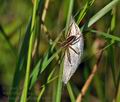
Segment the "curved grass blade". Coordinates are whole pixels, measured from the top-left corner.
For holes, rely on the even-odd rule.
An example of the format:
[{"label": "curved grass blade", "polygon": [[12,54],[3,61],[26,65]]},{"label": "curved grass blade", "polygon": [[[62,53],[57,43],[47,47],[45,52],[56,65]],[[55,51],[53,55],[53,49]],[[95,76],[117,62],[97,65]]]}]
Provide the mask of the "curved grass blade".
[{"label": "curved grass blade", "polygon": [[42,84],[42,89],[39,94],[37,100],[37,102],[40,102],[42,96],[46,88],[46,86],[47,85],[51,82],[56,79],[56,77],[52,78],[53,75],[55,71],[55,68],[54,68],[49,75],[47,79],[47,80],[46,84],[43,85]]},{"label": "curved grass blade", "polygon": [[81,30],[83,30],[91,26],[92,25],[102,17],[107,13],[120,2],[120,0],[114,0],[112,1],[102,9],[98,12],[92,17],[91,17],[87,23],[82,26]]},{"label": "curved grass blade", "polygon": [[35,0],[35,4],[34,5],[32,18],[31,29],[30,30],[31,34],[29,44],[28,53],[27,60],[26,73],[24,84],[22,93],[21,100],[19,101],[24,102],[28,101],[27,100],[27,94],[29,81],[30,75],[29,77],[30,73],[30,67],[31,63],[32,51],[34,43],[33,42],[35,38],[34,39],[35,33],[34,28],[35,28],[36,14],[38,6],[38,0]]},{"label": "curved grass blade", "polygon": [[[33,70],[30,76],[31,79],[30,88],[31,89],[35,83],[39,75],[40,74],[44,71],[54,58],[60,53],[62,49],[61,48],[57,51],[49,58],[50,49],[48,49],[48,50],[45,54],[43,61],[40,59],[37,64],[35,68]],[[36,72],[37,74],[38,75],[35,74]],[[40,63],[40,61],[41,61],[41,62]]]},{"label": "curved grass blade", "polygon": [[119,80],[118,92],[117,90],[116,101],[114,102],[120,102],[120,82]]},{"label": "curved grass blade", "polygon": [[67,18],[66,22],[65,35],[66,37],[68,30],[69,26],[72,13],[73,6],[74,2],[74,0],[70,0],[69,2],[69,6]]},{"label": "curved grass blade", "polygon": [[58,80],[57,87],[57,88],[56,92],[57,90],[56,94],[56,98],[55,102],[61,102],[61,98],[62,88],[62,79],[63,67],[63,62],[62,60],[60,67]]},{"label": "curved grass blade", "polygon": [[[111,55],[107,57],[108,59],[108,65],[110,65],[110,67],[112,73],[113,81],[115,89],[117,88],[116,75],[115,69],[116,71],[115,64],[115,56],[114,47],[112,46],[110,46],[108,50],[108,55]],[[112,33],[111,34],[115,31],[116,25],[116,7],[114,7],[111,12],[111,19],[110,26],[108,30],[108,33]],[[106,74],[109,69],[110,68],[108,68],[107,70],[106,68]]]},{"label": "curved grass blade", "polygon": [[23,70],[25,69],[27,60],[26,57],[27,59],[28,48],[30,36],[30,31],[31,23],[31,19],[30,19],[27,29],[25,35],[22,45],[20,51],[17,63],[16,62],[16,66],[13,82],[12,87],[9,98],[9,102],[15,102],[15,98],[16,98],[18,91],[17,93],[19,86],[18,88],[21,79],[22,73],[23,75]]},{"label": "curved grass blade", "polygon": [[94,30],[90,30],[91,32],[96,33],[105,37],[113,40],[114,41],[116,41],[120,42],[120,38],[116,36],[106,33]]},{"label": "curved grass blade", "polygon": [[[55,52],[47,61],[44,61],[43,65],[42,63],[42,67],[40,73],[42,73],[46,68],[49,64],[58,54],[59,53],[62,51],[62,48],[61,48]],[[47,58],[47,57],[46,56],[46,58]]]},{"label": "curved grass blade", "polygon": [[40,59],[34,68],[30,76],[31,80],[29,89],[31,89],[34,84],[38,78],[39,72],[40,71],[41,59]]},{"label": "curved grass blade", "polygon": [[[57,90],[56,95],[56,100],[54,101],[59,102],[61,102],[61,98],[62,88],[62,82],[63,68],[63,62],[62,60],[60,67],[60,71],[59,75],[60,75],[58,79],[57,89],[56,92]],[[69,2],[69,6],[67,18],[66,23],[65,35],[66,37],[69,26],[70,21],[72,13],[73,6],[74,2],[74,0],[70,0]]]},{"label": "curved grass blade", "polygon": [[91,7],[95,0],[88,0],[85,5],[81,12],[80,12],[76,23],[79,25],[79,24],[86,14],[90,7]]},{"label": "curved grass blade", "polygon": [[73,92],[72,89],[70,82],[68,82],[67,87],[68,92],[71,100],[71,102],[75,102],[75,97]]},{"label": "curved grass blade", "polygon": [[15,56],[17,55],[16,52],[15,48],[13,46],[9,40],[9,39],[2,26],[0,24],[0,31],[2,35],[8,44],[10,48]]}]

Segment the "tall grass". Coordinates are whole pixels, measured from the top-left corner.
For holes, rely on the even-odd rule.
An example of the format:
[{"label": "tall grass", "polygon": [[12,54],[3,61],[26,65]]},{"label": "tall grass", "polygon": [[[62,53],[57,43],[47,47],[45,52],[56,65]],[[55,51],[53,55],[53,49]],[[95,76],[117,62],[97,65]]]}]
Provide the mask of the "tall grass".
[{"label": "tall grass", "polygon": [[[93,55],[92,49],[94,50],[90,44],[94,44],[97,39],[101,39],[105,41],[105,45],[102,49],[103,53],[96,70],[86,89],[82,98],[83,102],[89,102],[104,101],[102,102],[111,101],[120,102],[120,82],[119,77],[120,79],[119,58],[119,44],[120,40],[119,35],[119,30],[117,31],[118,25],[120,25],[118,21],[117,16],[119,16],[118,10],[116,6],[119,4],[120,0],[114,0],[109,2],[105,4],[105,6],[100,8],[95,11],[94,5],[98,5],[96,0],[87,0],[83,1],[75,0],[67,0],[63,1],[57,0],[58,1],[52,0],[54,1],[48,0],[43,1],[41,0],[33,0],[32,8],[33,9],[29,18],[27,25],[26,33],[24,35],[24,39],[20,41],[22,42],[21,46],[17,51],[11,43],[6,34],[2,26],[0,26],[0,34],[5,40],[11,50],[17,57],[16,66],[10,93],[9,96],[9,102],[21,101],[22,102],[32,101],[43,102],[53,102],[70,101],[72,102],[79,101],[78,97],[82,94],[81,90],[84,88],[86,80],[89,80],[89,75],[92,75],[91,72],[97,62],[97,58],[94,57],[98,54]],[[73,16],[77,24],[82,28],[80,28],[83,34],[85,44],[83,57],[87,58],[80,63],[82,63],[67,85],[64,85],[62,81],[63,66],[64,60],[64,50],[60,47],[58,42],[60,42],[61,38],[66,37],[69,27],[71,16]],[[100,22],[103,28],[99,26]],[[19,53],[14,53],[18,51],[19,49]]]}]

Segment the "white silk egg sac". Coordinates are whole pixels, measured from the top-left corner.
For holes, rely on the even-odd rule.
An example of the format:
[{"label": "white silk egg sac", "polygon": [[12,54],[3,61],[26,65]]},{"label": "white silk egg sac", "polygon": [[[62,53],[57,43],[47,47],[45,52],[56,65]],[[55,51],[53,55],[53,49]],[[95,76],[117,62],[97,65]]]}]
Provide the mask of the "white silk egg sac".
[{"label": "white silk egg sac", "polygon": [[[73,18],[72,17],[70,24],[70,26],[69,31],[71,32],[67,32],[70,34],[68,34],[65,42],[64,43],[65,48],[66,47],[65,54],[64,59],[63,74],[63,80],[64,84],[68,84],[67,83],[75,72],[80,63],[81,63],[81,59],[83,52],[84,43],[83,36],[78,26],[75,22]],[[67,45],[65,46],[65,43]]]}]

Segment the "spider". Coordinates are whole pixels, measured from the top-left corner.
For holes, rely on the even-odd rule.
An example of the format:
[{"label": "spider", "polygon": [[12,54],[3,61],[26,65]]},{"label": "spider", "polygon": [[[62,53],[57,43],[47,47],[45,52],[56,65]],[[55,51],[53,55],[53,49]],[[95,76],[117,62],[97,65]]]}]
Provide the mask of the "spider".
[{"label": "spider", "polygon": [[81,35],[77,37],[76,35],[78,34],[74,35],[70,35],[71,33],[71,27],[73,23],[72,23],[70,27],[70,31],[69,29],[68,32],[66,40],[64,41],[63,42],[61,45],[64,49],[65,47],[65,51],[67,54],[68,60],[70,64],[71,62],[71,60],[69,48],[75,52],[75,53],[79,55],[81,53],[77,52],[73,47],[72,49],[72,45],[77,44],[75,43],[79,42]]}]

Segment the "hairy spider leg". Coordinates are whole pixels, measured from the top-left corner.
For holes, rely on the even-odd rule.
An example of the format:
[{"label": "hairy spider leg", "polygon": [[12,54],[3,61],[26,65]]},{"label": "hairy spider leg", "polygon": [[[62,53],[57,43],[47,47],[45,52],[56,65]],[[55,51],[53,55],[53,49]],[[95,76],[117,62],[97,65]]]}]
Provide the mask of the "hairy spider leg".
[{"label": "hairy spider leg", "polygon": [[81,34],[72,44],[71,44],[72,45],[73,45],[80,41]]},{"label": "hairy spider leg", "polygon": [[78,52],[73,48],[70,46],[68,47],[75,52],[75,53],[79,55],[81,53],[79,52]]},{"label": "hairy spider leg", "polygon": [[[76,41],[75,41],[70,45],[73,45],[77,43],[78,42],[79,42],[80,39],[78,39],[82,36],[80,35],[76,40]],[[81,53],[78,52],[73,48],[69,45],[68,45],[70,49],[72,49],[75,53],[79,55]]]},{"label": "hairy spider leg", "polygon": [[[70,29],[73,23],[71,24],[70,25],[68,29],[67,38],[64,37],[62,37],[66,40],[68,37],[69,38],[71,31],[71,29]],[[67,41],[65,41],[62,42],[61,38],[60,41],[56,42],[60,44],[61,44],[65,42]]]},{"label": "hairy spider leg", "polygon": [[67,56],[69,63],[71,63],[71,59],[70,55],[69,48],[66,49]]}]

